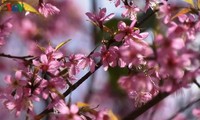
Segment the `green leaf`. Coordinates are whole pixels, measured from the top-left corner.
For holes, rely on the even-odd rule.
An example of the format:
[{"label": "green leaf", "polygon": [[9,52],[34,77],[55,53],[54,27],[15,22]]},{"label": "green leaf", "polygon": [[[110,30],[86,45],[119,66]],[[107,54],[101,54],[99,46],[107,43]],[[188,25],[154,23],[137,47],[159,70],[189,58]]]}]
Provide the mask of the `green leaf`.
[{"label": "green leaf", "polygon": [[69,39],[65,41],[60,43],[60,44],[55,47],[56,52],[58,49],[59,49],[71,40],[72,39]]}]

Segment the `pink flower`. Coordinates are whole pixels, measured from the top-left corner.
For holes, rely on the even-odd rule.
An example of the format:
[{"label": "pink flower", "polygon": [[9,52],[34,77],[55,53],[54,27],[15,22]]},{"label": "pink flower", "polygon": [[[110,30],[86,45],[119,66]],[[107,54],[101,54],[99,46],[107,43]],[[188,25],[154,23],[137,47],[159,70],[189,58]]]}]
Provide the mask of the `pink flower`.
[{"label": "pink flower", "polygon": [[45,16],[46,17],[50,16],[48,15],[58,14],[60,11],[57,7],[52,5],[53,4],[47,3],[41,3],[40,7],[39,8],[39,12]]},{"label": "pink flower", "polygon": [[108,70],[109,66],[114,67],[117,65],[118,51],[118,47],[114,46],[111,46],[111,47],[107,49],[105,45],[104,44],[101,48],[101,57],[103,66],[105,71]]},{"label": "pink flower", "polygon": [[116,34],[114,38],[115,38],[116,41],[122,41],[124,39],[130,39],[134,40],[138,39],[140,40],[145,39],[148,35],[148,33],[144,32],[145,33],[140,33],[140,32],[139,30],[135,30],[134,28],[136,21],[136,19],[134,19],[131,24],[130,26],[127,26],[125,22],[120,21],[118,24],[118,29],[119,29],[117,34]]},{"label": "pink flower", "polygon": [[10,18],[4,21],[4,22],[0,24],[0,37],[6,37],[10,34],[10,30],[13,26],[10,21],[11,21],[12,18]]},{"label": "pink flower", "polygon": [[[122,0],[114,0],[115,1],[115,7],[118,7],[120,5],[120,1]],[[110,1],[114,1],[112,0],[110,0]]]},{"label": "pink flower", "polygon": [[131,19],[129,20],[133,20],[136,19],[136,15],[138,11],[139,13],[140,9],[138,7],[134,6],[132,6],[126,5],[125,8],[126,10],[122,13],[122,17],[127,17]]},{"label": "pink flower", "polygon": [[0,37],[0,46],[4,45],[5,43],[4,38],[2,37]]},{"label": "pink flower", "polygon": [[58,96],[61,97],[60,94],[59,92],[58,94],[59,90],[60,90],[64,89],[67,85],[66,86],[66,82],[63,78],[59,77],[54,77],[56,78],[53,78],[47,81],[48,80],[43,81],[39,87],[41,88],[40,93],[41,94],[42,92],[42,96],[45,100],[46,99],[49,97],[50,94],[52,98],[53,95],[54,98]]},{"label": "pink flower", "polygon": [[45,54],[41,54],[40,57],[40,59],[39,60],[35,59],[37,60],[33,60],[33,65],[35,65],[37,67],[42,68],[40,69],[46,72],[47,72],[47,71],[55,75],[58,73],[58,68],[61,67],[62,63],[61,61],[60,63],[60,58],[61,60],[63,56],[64,55],[53,48],[54,47],[49,46],[45,49],[44,53],[45,51]]},{"label": "pink flower", "polygon": [[195,109],[192,110],[192,113],[195,117],[200,118],[200,109],[195,108]]},{"label": "pink flower", "polygon": [[108,113],[108,111],[106,110],[101,110],[100,112],[99,110],[96,116],[95,120],[104,120],[108,119],[109,120],[110,119]]},{"label": "pink flower", "polygon": [[130,68],[134,65],[136,66],[140,64],[143,64],[144,62],[143,58],[146,56],[150,55],[152,52],[152,50],[145,44],[147,43],[138,43],[130,39],[126,41],[119,49],[119,63],[118,63],[120,67],[125,67],[127,64]]},{"label": "pink flower", "polygon": [[11,18],[8,19],[2,23],[0,25],[0,46],[4,45],[5,43],[5,38],[7,38],[10,34],[11,29],[13,26],[10,22]]},{"label": "pink flower", "polygon": [[199,16],[197,16],[193,14],[184,14],[178,17],[180,22],[181,23],[176,23],[178,24],[177,27],[177,28],[181,28],[183,29],[182,33],[185,33],[186,37],[190,40],[194,40],[196,35],[200,30],[200,23],[198,19]]},{"label": "pink flower", "polygon": [[159,17],[165,19],[163,21],[166,25],[170,20],[172,15],[172,11],[175,9],[173,7],[169,5],[167,1],[163,0],[162,1],[163,5],[159,6],[159,10],[160,12]]},{"label": "pink flower", "polygon": [[142,73],[138,73],[138,74],[130,76],[123,76],[119,79],[118,83],[122,89],[123,89],[128,93],[129,97],[135,100],[137,106],[143,104],[152,99],[153,96],[156,95],[157,91],[156,89],[157,89],[156,83],[157,83],[156,79],[151,78],[151,77],[146,75]]},{"label": "pink flower", "polygon": [[41,68],[43,71],[47,71],[51,73],[56,74],[59,67],[60,67],[61,63],[58,61],[50,58],[53,56],[48,56],[44,54],[43,53],[40,57],[40,58],[39,62],[38,60],[33,60],[33,64],[37,67]]},{"label": "pink flower", "polygon": [[15,110],[15,115],[18,117],[21,113],[23,109],[24,111],[28,109],[29,111],[30,116],[32,113],[33,115],[33,104],[31,100],[26,97],[21,97],[16,99],[13,97],[7,97],[9,98],[5,100],[4,103],[4,104],[8,110],[12,111]]},{"label": "pink flower", "polygon": [[95,65],[96,65],[93,59],[89,56],[87,57],[88,56],[84,56],[84,58],[83,56],[78,64],[78,66],[81,66],[79,67],[83,69],[86,68],[88,65],[90,67],[90,71],[93,72],[95,69]]},{"label": "pink flower", "polygon": [[164,78],[169,75],[172,77],[173,75],[173,78],[177,79],[181,79],[183,77],[184,73],[184,69],[189,66],[191,65],[191,56],[188,54],[179,54],[176,52],[167,52],[169,53],[165,56],[161,55],[162,57],[163,58],[159,57],[161,53],[159,53],[158,60],[158,61],[160,65],[160,72],[161,76],[165,77]]},{"label": "pink flower", "polygon": [[23,88],[27,83],[27,81],[23,80],[22,71],[18,70],[20,71],[16,71],[15,76],[13,79],[10,75],[9,75],[5,77],[5,81],[8,85],[8,87],[6,89],[11,92],[10,94],[14,93],[16,94],[12,94],[17,97],[21,97],[23,93],[22,90],[23,92]]},{"label": "pink flower", "polygon": [[59,101],[55,104],[55,109],[57,109],[59,113],[58,116],[60,119],[58,120],[67,120],[65,119],[70,120],[82,120],[82,119],[78,114],[79,109],[78,106],[77,106],[74,104],[73,104],[68,107],[65,103],[65,102],[61,100]]},{"label": "pink flower", "polygon": [[174,51],[183,49],[185,47],[185,43],[183,39],[178,37],[170,37],[172,36],[165,38],[161,35],[157,35],[156,40],[155,38],[155,42],[158,47],[158,52],[161,52],[162,55],[164,51],[164,53],[167,52]]},{"label": "pink flower", "polygon": [[100,11],[98,15],[96,14],[95,14],[88,12],[86,14],[93,23],[101,28],[103,28],[103,23],[108,20],[110,20],[113,16],[114,18],[114,13],[112,13],[106,16],[106,8],[102,8],[104,9],[100,9]]},{"label": "pink flower", "polygon": [[78,66],[78,64],[80,61],[84,56],[83,54],[72,54],[68,57],[69,61],[65,63],[65,65],[68,69],[69,67],[69,76],[73,76],[77,74],[78,74],[78,73],[80,70],[82,66]]},{"label": "pink flower", "polygon": [[[146,103],[152,99],[153,95],[150,92],[139,92],[134,94],[135,104],[138,107],[145,104]],[[131,95],[129,95],[130,97]],[[131,93],[130,93],[131,94]]]}]

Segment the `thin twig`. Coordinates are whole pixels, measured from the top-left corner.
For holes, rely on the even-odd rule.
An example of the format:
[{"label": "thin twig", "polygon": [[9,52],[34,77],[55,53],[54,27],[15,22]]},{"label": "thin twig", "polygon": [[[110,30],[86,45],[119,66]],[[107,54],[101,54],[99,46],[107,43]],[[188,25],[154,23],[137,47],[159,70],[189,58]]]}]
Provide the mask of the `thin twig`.
[{"label": "thin twig", "polygon": [[88,78],[99,68],[100,68],[102,64],[101,63],[100,61],[96,66],[95,71],[93,72],[89,72],[83,76],[80,80],[77,81],[79,82],[77,82],[70,87],[69,88],[68,90],[63,93],[63,96],[66,97],[67,96],[73,91],[80,85]]},{"label": "thin twig", "polygon": [[193,81],[200,89],[200,84],[198,83],[196,79]]},{"label": "thin twig", "polygon": [[184,111],[190,107],[194,104],[200,101],[200,98],[198,98],[198,99],[190,103],[186,106],[182,108],[178,111],[171,117],[167,120],[172,120],[173,118],[177,116],[177,114]]},{"label": "thin twig", "polygon": [[0,57],[11,58],[15,59],[26,60],[28,58],[32,58],[34,57],[30,55],[26,56],[16,56],[2,53],[0,53]]}]

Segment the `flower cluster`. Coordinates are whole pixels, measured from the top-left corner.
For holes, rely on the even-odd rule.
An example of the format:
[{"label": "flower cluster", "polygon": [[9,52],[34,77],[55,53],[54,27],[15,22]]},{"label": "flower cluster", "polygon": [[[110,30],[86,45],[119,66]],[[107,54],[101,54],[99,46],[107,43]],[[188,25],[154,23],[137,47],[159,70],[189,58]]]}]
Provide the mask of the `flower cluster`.
[{"label": "flower cluster", "polygon": [[[28,18],[19,19],[18,29],[15,29],[22,37],[32,43],[37,40],[45,45],[31,44],[32,50],[37,50],[32,52],[32,56],[14,56],[0,53],[0,57],[11,58],[20,63],[14,71],[14,75],[7,75],[4,79],[6,85],[0,88],[0,99],[5,107],[11,111],[15,111],[15,115],[18,116],[23,112],[27,112],[27,118],[34,119],[41,119],[48,114],[49,119],[56,120],[118,120],[118,118],[110,109],[99,109],[99,106],[95,107],[86,103],[72,103],[70,94],[91,76],[96,70],[102,66],[105,71],[111,71],[112,69],[119,70],[119,75],[114,76],[114,80],[110,82],[112,87],[120,91],[123,90],[122,94],[114,92],[116,90],[110,90],[114,93],[110,97],[116,98],[123,94],[125,99],[126,94],[135,105],[135,111],[140,110],[146,111],[148,108],[143,109],[143,105],[151,106],[149,103],[155,104],[154,97],[157,103],[170,94],[182,88],[188,88],[191,83],[195,83],[198,87],[200,86],[196,80],[200,72],[199,51],[193,47],[196,38],[200,31],[199,12],[200,0],[198,0],[198,4],[196,7],[193,1],[189,0],[184,0],[190,4],[183,7],[170,5],[168,0],[143,0],[144,5],[137,4],[136,0],[109,0],[114,2],[116,7],[122,6],[126,11],[122,13],[122,17],[128,18],[127,22],[116,19],[116,30],[105,23],[114,17],[114,13],[106,15],[106,8],[100,8],[98,13],[87,12],[86,15],[93,24],[101,30],[97,32],[102,33],[102,40],[99,46],[94,49],[91,53],[87,54],[79,52],[75,53],[66,52],[65,49],[61,49],[69,40],[62,42],[54,47],[46,40],[42,40],[49,38],[56,29],[61,28],[65,34],[65,25],[61,23],[65,21],[65,17],[59,15],[63,11],[55,6],[51,0],[47,4],[43,0],[39,0],[38,5],[38,11],[30,6],[28,6],[30,12],[44,15],[43,19],[52,21],[47,26],[43,24],[44,31],[40,33],[41,30],[38,28],[40,21]],[[4,39],[9,35],[11,26],[10,18],[0,25],[0,46],[4,45]],[[159,20],[155,28],[150,28],[151,34],[144,28],[140,28],[142,24],[152,17],[156,13],[155,19]],[[37,115],[35,112],[35,104],[43,101],[48,103],[43,111]],[[142,11],[145,15],[148,9],[153,13],[141,20],[138,20],[137,16]],[[199,109],[194,109],[192,112],[195,117],[199,118]],[[78,79],[81,72],[87,68],[88,72],[84,76]],[[96,91],[93,91],[93,86],[89,86],[89,94],[95,94]],[[181,114],[175,118],[181,118],[186,119]],[[69,102],[65,101],[65,97],[70,97]],[[127,119],[134,119],[131,114]],[[57,17],[47,17],[50,15],[57,15]],[[119,113],[124,110],[115,111]],[[50,30],[45,30],[49,28],[53,28]],[[59,4],[65,3],[60,1]],[[19,28],[23,29],[19,32]],[[67,9],[64,6],[63,10]]]}]

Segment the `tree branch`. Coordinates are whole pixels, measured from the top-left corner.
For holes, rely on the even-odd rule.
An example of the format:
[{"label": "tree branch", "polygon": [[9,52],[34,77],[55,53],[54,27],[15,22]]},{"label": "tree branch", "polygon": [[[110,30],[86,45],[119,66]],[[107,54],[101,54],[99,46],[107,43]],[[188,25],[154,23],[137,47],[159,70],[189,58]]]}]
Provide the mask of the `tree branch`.
[{"label": "tree branch", "polygon": [[0,57],[11,58],[15,59],[26,60],[27,58],[31,58],[34,57],[29,55],[27,56],[15,56],[7,54],[1,53],[0,52]]},{"label": "tree branch", "polygon": [[170,93],[164,92],[162,93],[160,93],[155,97],[144,105],[130,113],[125,117],[121,120],[134,120],[135,119],[142,114],[155,105],[161,101],[165,98],[170,95]]},{"label": "tree branch", "polygon": [[200,98],[198,98],[198,99],[190,103],[186,106],[182,108],[178,111],[171,117],[167,120],[171,120],[177,116],[177,114],[184,111],[190,107],[194,104],[200,101]]},{"label": "tree branch", "polygon": [[80,85],[88,78],[91,76],[89,75],[92,75],[97,69],[101,67],[101,62],[99,62],[96,66],[95,71],[93,72],[89,72],[83,76],[80,80],[77,81],[79,82],[77,82],[70,87],[69,86],[68,90],[63,93],[63,96],[66,97],[67,96],[73,91]]},{"label": "tree branch", "polygon": [[200,84],[198,83],[196,79],[193,81],[197,86],[198,87],[200,88]]}]

